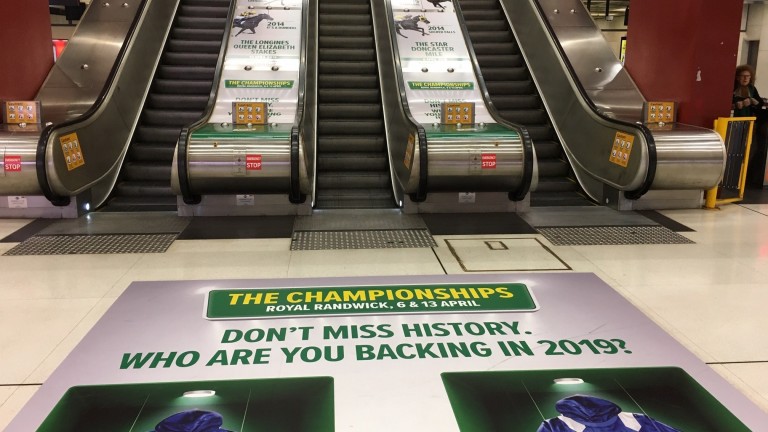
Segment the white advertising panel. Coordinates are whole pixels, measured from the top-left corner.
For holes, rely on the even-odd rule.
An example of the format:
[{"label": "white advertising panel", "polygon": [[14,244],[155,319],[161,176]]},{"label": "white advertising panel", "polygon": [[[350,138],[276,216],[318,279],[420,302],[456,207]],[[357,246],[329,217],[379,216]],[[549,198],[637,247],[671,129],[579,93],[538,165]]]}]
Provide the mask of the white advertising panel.
[{"label": "white advertising panel", "polygon": [[440,105],[444,102],[475,102],[475,122],[493,123],[493,119],[487,111],[478,85],[464,37],[460,29],[459,22],[451,2],[411,0],[392,0],[398,54],[400,61],[408,104],[415,120],[423,124],[440,123]]},{"label": "white advertising panel", "polygon": [[240,0],[237,5],[236,14],[233,21],[215,107],[211,122],[216,123],[227,123],[232,121],[232,102],[265,102],[269,104],[269,123],[294,123],[298,100],[301,39],[302,2],[297,0],[269,1]]}]

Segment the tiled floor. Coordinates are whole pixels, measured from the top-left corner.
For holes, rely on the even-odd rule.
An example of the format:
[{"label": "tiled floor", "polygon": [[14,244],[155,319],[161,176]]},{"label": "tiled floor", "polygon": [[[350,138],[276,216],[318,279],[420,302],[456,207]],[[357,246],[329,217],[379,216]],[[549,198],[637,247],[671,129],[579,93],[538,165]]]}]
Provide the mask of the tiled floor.
[{"label": "tiled floor", "polygon": [[[695,244],[614,246],[554,246],[539,234],[517,234],[435,235],[436,248],[318,251],[290,251],[290,238],[218,240],[176,240],[164,254],[0,256],[0,426],[1,430],[130,283],[139,280],[162,280],[442,274],[520,270],[527,271],[594,272],[768,412],[768,339],[762,333],[768,326],[768,283],[768,204],[727,205],[720,210],[675,210],[660,213],[694,230],[681,233]],[[27,225],[30,220],[0,220],[0,239]],[[18,243],[0,243],[1,255]],[[526,259],[510,263],[516,254],[525,254]]]}]

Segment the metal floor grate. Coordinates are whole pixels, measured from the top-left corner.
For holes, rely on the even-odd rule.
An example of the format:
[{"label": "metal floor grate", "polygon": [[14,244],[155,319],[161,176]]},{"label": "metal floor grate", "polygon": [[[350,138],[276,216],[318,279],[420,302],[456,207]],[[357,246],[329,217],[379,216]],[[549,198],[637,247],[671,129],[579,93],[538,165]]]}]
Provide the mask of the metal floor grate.
[{"label": "metal floor grate", "polygon": [[427,229],[406,229],[404,230],[369,230],[347,231],[295,231],[292,237],[291,250],[320,250],[343,249],[370,249],[393,248],[429,248],[437,245]]},{"label": "metal floor grate", "polygon": [[177,233],[171,234],[114,234],[92,235],[42,235],[34,236],[14,247],[3,254],[19,256],[26,255],[56,255],[79,254],[116,254],[139,253],[164,253],[177,237]]},{"label": "metal floor grate", "polygon": [[536,227],[539,232],[554,245],[562,246],[575,245],[625,245],[648,244],[691,244],[695,242],[663,226],[591,226],[589,227]]}]

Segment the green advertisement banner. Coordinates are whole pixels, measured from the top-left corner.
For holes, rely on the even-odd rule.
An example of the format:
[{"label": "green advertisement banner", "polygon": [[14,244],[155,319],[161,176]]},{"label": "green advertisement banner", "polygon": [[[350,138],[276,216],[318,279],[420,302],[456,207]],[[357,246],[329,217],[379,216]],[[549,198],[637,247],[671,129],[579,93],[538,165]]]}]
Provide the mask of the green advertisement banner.
[{"label": "green advertisement banner", "polygon": [[474,90],[474,83],[470,82],[435,82],[413,81],[408,81],[409,88],[415,90]]},{"label": "green advertisement banner", "polygon": [[294,84],[294,80],[225,80],[225,88],[276,88],[287,89],[292,88]]},{"label": "green advertisement banner", "polygon": [[537,306],[527,286],[520,283],[501,283],[497,284],[466,284],[332,287],[311,287],[272,289],[241,289],[211,290],[207,298],[206,317],[212,319],[269,318],[307,316],[374,314],[507,312],[536,310]]}]

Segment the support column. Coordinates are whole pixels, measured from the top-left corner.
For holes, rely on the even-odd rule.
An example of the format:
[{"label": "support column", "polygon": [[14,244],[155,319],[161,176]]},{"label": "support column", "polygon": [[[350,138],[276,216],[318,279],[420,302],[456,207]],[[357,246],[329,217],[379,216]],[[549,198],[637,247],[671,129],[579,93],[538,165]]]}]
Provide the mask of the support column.
[{"label": "support column", "polygon": [[32,100],[45,79],[53,64],[53,54],[50,17],[48,0],[1,0],[0,5],[0,100],[16,99],[21,100]]},{"label": "support column", "polygon": [[743,0],[631,0],[630,8],[625,66],[647,100],[679,101],[678,120],[683,123],[712,128],[714,119],[721,116],[729,116],[733,86],[743,4]]}]

